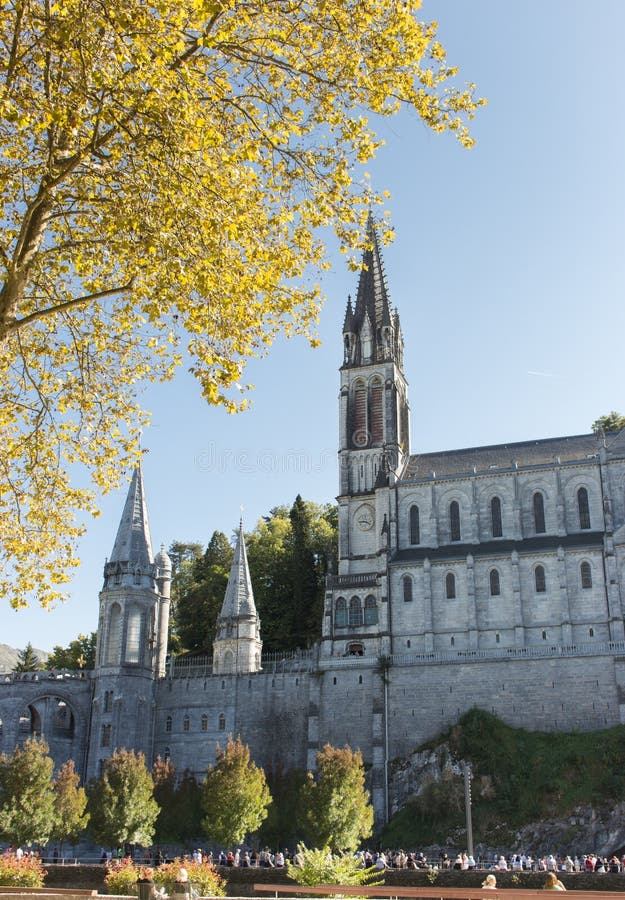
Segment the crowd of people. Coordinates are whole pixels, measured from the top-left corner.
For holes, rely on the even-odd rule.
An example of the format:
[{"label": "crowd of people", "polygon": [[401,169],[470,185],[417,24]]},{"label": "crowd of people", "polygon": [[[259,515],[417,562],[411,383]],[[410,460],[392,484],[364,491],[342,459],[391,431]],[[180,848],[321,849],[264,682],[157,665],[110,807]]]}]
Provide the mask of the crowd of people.
[{"label": "crowd of people", "polygon": [[[363,867],[374,866],[379,869],[487,870],[492,871],[563,873],[625,873],[625,855],[620,859],[616,854],[609,857],[594,853],[562,856],[555,854],[534,857],[529,854],[496,855],[492,857],[478,857],[465,853],[453,855],[443,852],[436,858],[428,857],[421,851],[388,850],[362,850],[357,852]],[[298,864],[297,852],[286,849],[274,852],[268,849],[250,850],[238,848],[234,850],[215,852],[199,849],[185,855],[198,863],[209,863],[217,866],[234,867],[249,867],[282,868],[288,863]],[[166,860],[160,850],[153,854],[148,851],[143,862],[158,864]]]}]

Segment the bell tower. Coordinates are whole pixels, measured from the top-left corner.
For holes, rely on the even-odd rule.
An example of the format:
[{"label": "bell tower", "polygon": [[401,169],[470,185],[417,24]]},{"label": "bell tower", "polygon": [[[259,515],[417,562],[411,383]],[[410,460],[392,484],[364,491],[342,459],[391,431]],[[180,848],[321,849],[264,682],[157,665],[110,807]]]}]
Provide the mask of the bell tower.
[{"label": "bell tower", "polygon": [[143,751],[149,764],[151,755],[154,691],[155,680],[164,675],[170,602],[171,563],[164,548],[153,558],[141,465],[137,465],[133,473],[112,552],[104,567],[104,580],[100,601],[91,731],[92,736],[87,771],[88,777],[98,777],[103,761],[116,749],[131,747]]},{"label": "bell tower", "polygon": [[341,369],[339,458],[340,462],[340,490],[342,495],[372,491],[381,480],[398,477],[409,455],[409,412],[406,381],[403,374],[403,339],[398,311],[391,312],[383,264],[375,227],[370,214],[367,229],[368,248],[364,251],[355,304],[348,298],[343,331],[344,358]]}]

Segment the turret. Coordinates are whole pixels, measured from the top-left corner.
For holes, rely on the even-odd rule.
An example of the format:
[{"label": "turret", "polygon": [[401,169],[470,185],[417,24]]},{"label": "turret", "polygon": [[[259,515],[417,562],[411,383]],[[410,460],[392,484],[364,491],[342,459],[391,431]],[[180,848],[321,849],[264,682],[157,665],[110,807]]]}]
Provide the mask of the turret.
[{"label": "turret", "polygon": [[242,523],[240,523],[236,546],[228,583],[220,615],[217,621],[216,638],[213,644],[213,670],[215,674],[233,673],[240,674],[260,671],[262,644],[260,637],[260,624],[255,605],[243,533]]}]

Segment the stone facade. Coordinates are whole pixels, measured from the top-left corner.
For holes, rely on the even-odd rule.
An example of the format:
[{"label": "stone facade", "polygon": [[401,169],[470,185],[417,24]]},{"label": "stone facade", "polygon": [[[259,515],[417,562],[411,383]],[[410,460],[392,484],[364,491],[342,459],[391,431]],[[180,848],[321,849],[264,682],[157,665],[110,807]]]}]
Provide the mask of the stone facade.
[{"label": "stone facade", "polygon": [[372,227],[354,304],[349,299],[344,324],[344,357],[340,372],[339,495],[339,567],[328,578],[320,644],[284,659],[261,658],[262,627],[254,604],[242,529],[217,630],[213,660],[166,660],[171,564],[163,549],[153,558],[140,468],[134,473],[100,598],[97,663],[93,673],[6,675],[0,685],[0,750],[7,751],[31,733],[44,734],[58,763],[71,756],[86,779],[97,775],[110,752],[122,746],[142,750],[150,762],[159,755],[201,776],[228,734],[241,735],[258,763],[275,771],[314,766],[316,751],[326,742],[360,748],[371,771],[371,787],[377,819],[382,822],[391,806],[387,775],[390,761],[408,757],[419,744],[436,736],[472,706],[486,708],[510,724],[543,731],[596,730],[625,722],[625,433],[584,435],[418,455],[410,452],[408,389],[403,373],[403,341],[398,311],[391,311],[376,233]]}]

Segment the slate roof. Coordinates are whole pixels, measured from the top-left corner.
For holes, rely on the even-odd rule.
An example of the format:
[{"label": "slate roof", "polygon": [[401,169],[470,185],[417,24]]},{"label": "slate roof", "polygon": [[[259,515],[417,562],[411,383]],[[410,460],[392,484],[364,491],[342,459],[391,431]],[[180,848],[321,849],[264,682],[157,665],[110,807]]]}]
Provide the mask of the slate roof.
[{"label": "slate roof", "polygon": [[597,459],[601,444],[601,439],[596,433],[580,435],[486,446],[411,455],[401,480],[429,478],[435,473],[436,477],[444,477],[487,472],[499,469],[509,469],[548,465]]},{"label": "slate roof", "polygon": [[134,566],[139,566],[145,570],[153,563],[153,558],[145,497],[145,493],[141,466],[137,465],[133,473],[120,523],[109,563],[128,563]]}]

